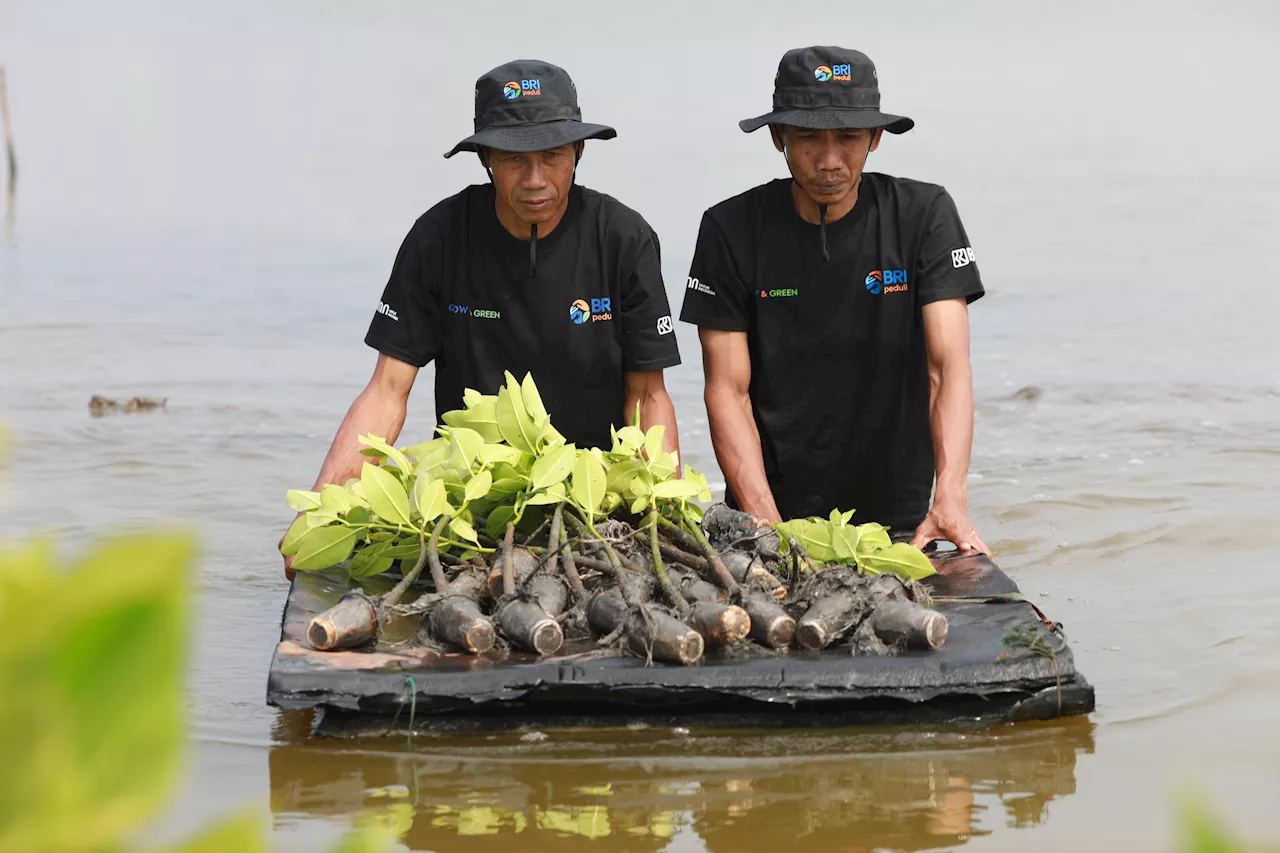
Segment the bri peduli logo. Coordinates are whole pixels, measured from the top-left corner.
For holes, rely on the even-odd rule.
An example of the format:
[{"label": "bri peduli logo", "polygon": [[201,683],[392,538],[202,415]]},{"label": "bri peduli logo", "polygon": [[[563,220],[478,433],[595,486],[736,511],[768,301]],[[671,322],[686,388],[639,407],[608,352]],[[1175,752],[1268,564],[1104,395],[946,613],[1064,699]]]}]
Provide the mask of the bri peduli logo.
[{"label": "bri peduli logo", "polygon": [[832,66],[820,65],[814,70],[815,79],[820,82],[837,81],[851,81],[851,64],[837,64]]},{"label": "bri peduli logo", "polygon": [[540,79],[526,79],[518,81],[511,81],[505,84],[503,90],[503,96],[509,100],[515,100],[523,96],[526,97],[541,96],[540,83]]},{"label": "bri peduli logo", "polygon": [[571,305],[569,315],[573,323],[577,325],[583,325],[589,321],[593,322],[612,321],[611,298],[594,298],[589,301],[584,299],[575,299]]},{"label": "bri peduli logo", "polygon": [[872,295],[878,295],[882,293],[904,292],[910,290],[907,281],[907,270],[903,269],[893,270],[873,270],[865,277],[865,287]]}]

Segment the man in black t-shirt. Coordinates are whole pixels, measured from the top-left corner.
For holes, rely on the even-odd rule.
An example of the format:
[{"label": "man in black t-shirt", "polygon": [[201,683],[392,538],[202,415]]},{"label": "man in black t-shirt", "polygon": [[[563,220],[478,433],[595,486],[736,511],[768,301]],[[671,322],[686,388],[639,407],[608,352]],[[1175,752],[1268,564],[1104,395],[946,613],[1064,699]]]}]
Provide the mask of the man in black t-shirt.
[{"label": "man in black t-shirt", "polygon": [[729,502],[773,521],[856,508],[858,520],[883,522],[899,533],[913,531],[917,547],[938,539],[990,553],[967,515],[967,475],[974,424],[967,305],[984,294],[970,244],[950,196],[940,186],[863,171],[884,130],[901,134],[914,126],[912,119],[881,113],[876,68],[863,53],[836,47],[811,47],[787,52],[776,74],[773,112],[739,123],[746,133],[768,125],[775,145],[785,158],[792,178],[772,181],[714,206],[704,214],[680,319],[699,325],[706,378],[705,396],[715,452],[726,478]]},{"label": "man in black t-shirt", "polygon": [[469,187],[433,207],[417,220],[402,244],[365,341],[380,353],[371,381],[346,414],[314,487],[358,477],[363,459],[357,437],[368,432],[396,441],[406,416],[407,401],[419,368],[434,360],[436,415],[462,407],[465,388],[495,394],[507,370],[519,377],[531,372],[554,424],[567,439],[581,447],[610,445],[610,426],[624,424],[639,405],[642,427],[664,424],[666,450],[678,450],[677,424],[662,372],[680,361],[661,273],[658,237],[641,216],[609,196],[575,185],[574,178],[585,140],[616,137],[613,128],[582,122],[574,84],[563,68],[523,59],[491,70],[476,82],[475,132],[444,156],[474,151],[489,174],[490,183]]}]

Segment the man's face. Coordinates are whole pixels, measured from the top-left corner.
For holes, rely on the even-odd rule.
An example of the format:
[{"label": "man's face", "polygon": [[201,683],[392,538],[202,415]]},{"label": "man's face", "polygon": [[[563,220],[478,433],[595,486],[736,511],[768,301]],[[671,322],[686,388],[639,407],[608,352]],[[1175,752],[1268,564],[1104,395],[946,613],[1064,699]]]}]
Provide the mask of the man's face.
[{"label": "man's face", "polygon": [[771,129],[776,147],[784,153],[788,160],[794,177],[804,191],[818,204],[838,205],[857,185],[869,152],[878,146],[883,129],[852,129],[816,130],[791,126],[773,126]]},{"label": "man's face", "polygon": [[508,206],[518,220],[528,224],[541,224],[553,220],[564,208],[572,182],[575,166],[575,148],[579,143],[543,151],[528,153],[515,153],[489,149],[484,159],[491,171],[498,198]]}]

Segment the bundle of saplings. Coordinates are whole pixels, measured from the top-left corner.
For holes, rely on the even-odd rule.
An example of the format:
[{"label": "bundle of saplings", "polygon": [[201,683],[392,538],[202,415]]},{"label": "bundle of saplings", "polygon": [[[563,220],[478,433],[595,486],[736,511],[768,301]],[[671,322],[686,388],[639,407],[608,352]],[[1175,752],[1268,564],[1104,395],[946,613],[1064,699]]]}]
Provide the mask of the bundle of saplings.
[{"label": "bundle of saplings", "polygon": [[334,650],[368,644],[391,618],[419,617],[418,641],[478,655],[508,646],[542,655],[556,654],[566,636],[595,638],[600,648],[625,650],[649,661],[696,664],[708,648],[818,649],[843,642],[856,654],[886,654],[905,647],[936,647],[946,636],[946,618],[920,603],[915,581],[935,571],[926,556],[905,543],[893,543],[881,524],[849,525],[852,511],[776,525],[718,504],[703,512],[710,497],[706,479],[664,450],[662,425],[643,431],[637,421],[613,432],[611,448],[576,448],[554,428],[531,376],[518,383],[510,373],[495,396],[467,390],[464,409],[445,413],[436,439],[397,450],[376,436],[360,436],[367,460],[359,478],[315,492],[291,490],[287,502],[300,513],[280,547],[300,572],[344,565],[354,582],[399,567],[404,577],[385,595],[370,597],[357,589],[311,621],[307,639],[319,650]]}]

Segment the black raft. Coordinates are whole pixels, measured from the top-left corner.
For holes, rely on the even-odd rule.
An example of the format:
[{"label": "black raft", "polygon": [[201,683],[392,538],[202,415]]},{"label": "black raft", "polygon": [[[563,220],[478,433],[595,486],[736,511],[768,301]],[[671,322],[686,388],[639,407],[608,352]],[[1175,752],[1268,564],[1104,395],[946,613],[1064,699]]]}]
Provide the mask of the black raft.
[{"label": "black raft", "polygon": [[[921,582],[949,624],[945,644],[933,649],[904,648],[893,656],[857,655],[846,645],[808,651],[801,642],[779,652],[743,643],[708,649],[699,666],[652,665],[635,655],[603,654],[593,644],[568,641],[551,657],[498,646],[480,656],[421,646],[412,641],[416,625],[382,627],[381,641],[348,651],[317,651],[307,639],[310,622],[354,590],[344,568],[297,573],[285,607],[280,640],[270,666],[267,703],[286,709],[320,708],[316,733],[342,736],[386,734],[394,729],[457,730],[535,725],[615,725],[640,721],[671,725],[831,726],[915,723],[991,724],[1083,714],[1094,710],[1094,690],[1077,670],[1059,626],[1047,621],[998,567],[983,555],[948,553],[932,556],[939,573]],[[366,594],[382,593],[395,579],[379,576],[361,582]]]}]

